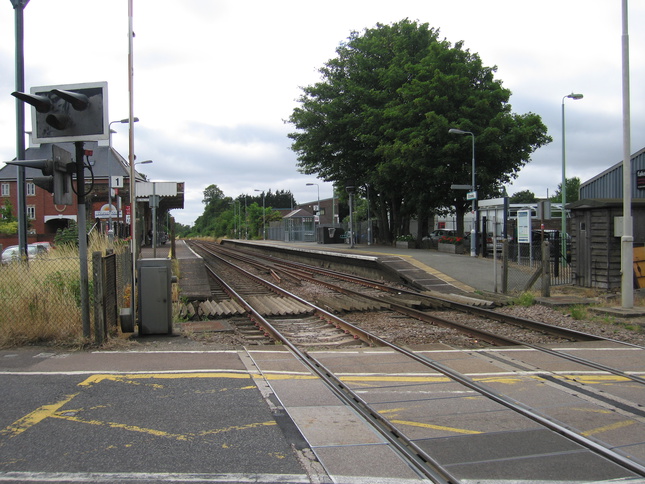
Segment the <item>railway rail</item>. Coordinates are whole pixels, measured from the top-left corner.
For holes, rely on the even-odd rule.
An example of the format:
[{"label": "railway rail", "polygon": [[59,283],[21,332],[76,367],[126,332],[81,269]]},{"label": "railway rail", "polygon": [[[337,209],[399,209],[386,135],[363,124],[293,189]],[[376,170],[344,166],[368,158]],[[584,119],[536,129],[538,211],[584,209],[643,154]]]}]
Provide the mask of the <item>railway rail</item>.
[{"label": "railway rail", "polygon": [[[218,264],[212,275],[228,277],[223,273],[233,270],[281,298],[294,301],[301,305],[303,317],[277,318],[273,316],[266,317],[267,310],[250,299],[259,295],[257,289],[249,290],[245,284],[235,283],[237,289],[219,277],[218,284],[225,293],[239,304],[263,333],[288,348],[334,391],[339,398],[352,407],[368,421],[423,475],[434,482],[459,482],[463,477],[425,445],[435,437],[436,426],[428,423],[425,435],[416,428],[411,433],[406,418],[388,419],[379,410],[379,403],[386,388],[366,389],[364,385],[351,385],[342,375],[343,367],[336,358],[316,356],[312,348],[320,349],[328,345],[346,347],[360,344],[385,348],[404,360],[408,373],[417,376],[420,385],[427,388],[425,395],[445,395],[445,390],[436,391],[438,386],[451,388],[449,394],[468,398],[478,400],[483,412],[494,414],[508,410],[515,414],[502,433],[525,433],[529,429],[536,446],[548,445],[554,455],[574,455],[588,462],[588,468],[604,466],[614,478],[628,478],[645,477],[645,464],[614,445],[589,436],[580,426],[580,421],[565,422],[562,417],[550,415],[515,396],[511,397],[422,352],[401,347],[366,331],[254,274],[218,257]],[[553,371],[532,366],[511,352],[520,351],[547,355],[553,358],[567,358],[581,367],[615,376],[618,385],[642,385],[645,381],[636,373],[612,367],[541,345],[532,345],[465,327],[460,329],[494,344],[504,346],[494,358],[485,348],[461,350],[475,360],[501,361],[510,367],[514,365],[515,376],[533,374],[528,380],[536,376],[547,383],[547,391],[559,392],[576,390],[584,394],[585,404],[614,412],[645,432],[645,413],[638,403],[590,385],[574,382]],[[270,268],[253,258],[245,262],[280,282],[286,277],[292,280],[310,280],[312,270],[308,268],[286,268],[275,263]],[[414,414],[432,416],[443,397],[428,396],[415,400]],[[577,332],[564,333],[557,331],[557,337],[591,344],[616,342]],[[388,300],[386,307],[416,319],[426,318],[424,311]],[[378,296],[355,292],[345,287],[336,289],[353,296],[382,301]],[[536,329],[535,322],[516,322],[504,316],[502,323],[526,325]],[[435,309],[455,304],[444,301],[426,303]],[[453,324],[432,314],[428,320],[435,324]],[[374,366],[373,373],[385,375],[391,368]],[[330,289],[334,284],[321,280],[320,275],[313,281]],[[363,280],[362,284],[376,290],[392,290],[373,287],[373,281]],[[328,330],[330,325],[336,330],[320,339],[321,330]],[[202,245],[199,249],[216,258],[214,251]],[[643,354],[644,349],[633,345],[628,349]],[[538,324],[539,331],[548,332],[549,328]],[[396,289],[398,296],[403,290]]]}]

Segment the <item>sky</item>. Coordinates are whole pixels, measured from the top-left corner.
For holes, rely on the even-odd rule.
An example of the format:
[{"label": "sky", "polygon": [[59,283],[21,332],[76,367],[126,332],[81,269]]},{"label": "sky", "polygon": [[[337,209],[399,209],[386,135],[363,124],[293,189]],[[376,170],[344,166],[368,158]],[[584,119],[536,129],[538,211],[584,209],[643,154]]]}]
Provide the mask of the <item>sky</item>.
[{"label": "sky", "polygon": [[[461,41],[488,66],[497,66],[496,76],[511,93],[512,112],[539,114],[554,142],[537,150],[512,185],[506,186],[509,194],[530,189],[538,198],[554,194],[562,180],[562,98],[572,92],[584,94],[583,100],[565,100],[566,175],[585,181],[621,161],[623,149],[622,36],[621,2],[617,0],[461,0],[457,2],[430,0],[272,0],[133,0],[134,115],[141,120],[134,125],[134,150],[137,160],[154,160],[140,169],[153,181],[185,181],[185,209],[171,211],[177,222],[190,226],[203,211],[203,191],[214,183],[229,197],[261,191],[291,191],[299,204],[332,197],[332,184],[298,172],[296,155],[287,134],[295,129],[287,121],[303,88],[320,80],[319,68],[336,56],[336,48],[354,32],[407,19],[429,24],[451,43]],[[109,121],[128,118],[128,0],[31,0],[24,9],[25,87],[108,81]],[[9,94],[15,90],[15,19],[12,5],[6,1],[0,8],[0,161],[15,158],[15,99]],[[631,101],[631,153],[645,147],[645,28],[645,2],[629,2],[629,26]],[[112,145],[128,159],[128,125],[113,124]],[[27,108],[26,130],[31,130],[30,112]]]}]

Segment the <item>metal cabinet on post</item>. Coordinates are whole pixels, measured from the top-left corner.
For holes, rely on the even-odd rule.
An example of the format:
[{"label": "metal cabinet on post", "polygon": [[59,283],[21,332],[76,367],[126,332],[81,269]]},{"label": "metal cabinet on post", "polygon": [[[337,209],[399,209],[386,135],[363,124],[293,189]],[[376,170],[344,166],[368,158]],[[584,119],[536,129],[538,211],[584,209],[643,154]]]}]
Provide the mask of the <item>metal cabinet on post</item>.
[{"label": "metal cabinet on post", "polygon": [[151,258],[138,260],[138,297],[139,319],[139,335],[162,334],[172,334],[172,284],[173,280],[171,263],[170,259]]}]

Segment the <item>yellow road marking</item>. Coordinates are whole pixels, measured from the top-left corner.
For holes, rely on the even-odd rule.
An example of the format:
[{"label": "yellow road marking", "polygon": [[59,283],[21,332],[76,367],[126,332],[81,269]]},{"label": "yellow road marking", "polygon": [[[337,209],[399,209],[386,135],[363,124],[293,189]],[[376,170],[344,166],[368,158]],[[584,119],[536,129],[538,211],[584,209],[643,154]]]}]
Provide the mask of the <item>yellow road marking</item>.
[{"label": "yellow road marking", "polygon": [[391,420],[392,423],[417,427],[433,429],[438,430],[442,430],[455,433],[464,434],[480,434],[483,432],[477,431],[448,427],[435,425],[409,421],[397,420]]},{"label": "yellow road marking", "polygon": [[16,436],[49,417],[53,417],[59,409],[73,399],[79,393],[69,395],[62,400],[53,404],[41,406],[36,410],[19,419],[9,426],[2,430],[0,430],[0,436],[8,435],[10,438]]},{"label": "yellow road marking", "polygon": [[616,423],[590,430],[580,433],[584,436],[588,436],[605,432],[622,428],[627,427],[636,423],[635,421],[622,421]]},{"label": "yellow road marking", "polygon": [[196,373],[156,373],[134,374],[99,374],[93,375],[77,385],[82,386],[88,386],[105,381],[125,382],[148,379],[169,379],[192,378],[223,378],[246,379],[252,378],[248,373],[230,373],[226,372],[210,373]]},{"label": "yellow road marking", "polygon": [[180,441],[187,441],[192,440],[196,437],[200,437],[238,430],[243,430],[261,427],[277,425],[276,421],[270,421],[247,424],[242,426],[232,426],[220,429],[215,429],[194,433],[181,434],[171,433],[156,429],[147,428],[115,422],[108,422],[97,420],[85,420],[77,417],[60,414],[54,414],[50,417],[86,424],[112,428],[147,434],[157,437],[169,438]]}]

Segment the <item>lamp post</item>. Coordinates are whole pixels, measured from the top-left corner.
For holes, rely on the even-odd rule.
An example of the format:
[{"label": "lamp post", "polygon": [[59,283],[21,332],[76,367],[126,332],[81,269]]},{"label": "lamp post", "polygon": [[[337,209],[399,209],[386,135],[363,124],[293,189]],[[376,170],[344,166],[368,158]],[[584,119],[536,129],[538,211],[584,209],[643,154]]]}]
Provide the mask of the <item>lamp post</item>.
[{"label": "lamp post", "polygon": [[634,297],[633,274],[633,249],[634,245],[632,207],[632,186],[631,139],[630,86],[628,10],[627,0],[621,0],[621,7],[622,32],[621,39],[622,74],[622,102],[623,136],[623,159],[622,163],[623,177],[623,230],[621,238],[621,302],[624,309],[633,309]]},{"label": "lamp post", "polygon": [[574,100],[578,100],[583,98],[583,95],[578,93],[572,93],[562,98],[562,107],[561,111],[562,115],[562,174],[561,197],[561,242],[562,264],[566,264],[566,235],[567,231],[566,222],[566,162],[565,139],[565,99],[570,98]]},{"label": "lamp post", "polygon": [[[314,184],[317,188],[318,198],[317,206],[318,220],[318,227],[320,227],[320,197],[319,184],[309,182],[311,183],[306,183],[306,186],[314,186]],[[316,231],[316,241],[318,236],[318,231]]]},{"label": "lamp post", "polygon": [[[130,122],[129,117],[124,119],[118,120],[110,122],[108,131],[109,135],[108,141],[109,141],[108,145],[109,147],[107,160],[108,176],[108,187],[109,215],[108,238],[111,247],[114,239],[114,232],[112,216],[112,183],[110,165],[110,157],[112,149],[112,133],[116,131],[111,130],[111,125],[117,123],[125,124]],[[134,117],[132,122],[137,122],[140,120],[136,117]],[[118,210],[117,212],[117,218],[118,216]]]},{"label": "lamp post", "polygon": [[263,234],[263,240],[266,240],[265,233],[265,193],[263,190],[255,189],[254,191],[258,192],[262,192],[263,206],[263,224],[262,228]]},{"label": "lamp post", "polygon": [[453,128],[449,130],[449,134],[466,135],[470,135],[472,138],[472,175],[471,188],[474,193],[474,197],[472,200],[472,209],[474,217],[473,225],[471,231],[471,244],[470,253],[471,257],[476,257],[477,223],[477,205],[476,182],[475,144],[475,138],[474,133]]}]

